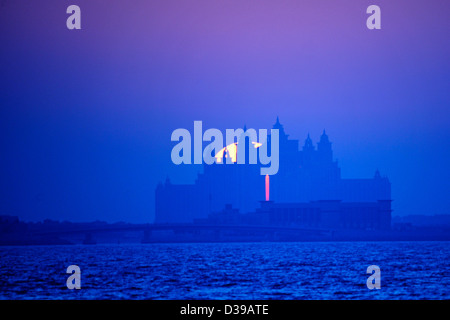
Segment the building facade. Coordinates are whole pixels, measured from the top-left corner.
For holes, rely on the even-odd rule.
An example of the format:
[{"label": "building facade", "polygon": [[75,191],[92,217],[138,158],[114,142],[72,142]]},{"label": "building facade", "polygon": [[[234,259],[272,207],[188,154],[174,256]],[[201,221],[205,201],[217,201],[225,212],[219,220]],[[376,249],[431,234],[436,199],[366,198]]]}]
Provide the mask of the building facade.
[{"label": "building facade", "polygon": [[[301,149],[298,140],[289,139],[278,119],[272,128],[279,130],[279,170],[277,174],[270,177],[270,200],[261,207],[261,202],[266,198],[265,176],[260,175],[260,164],[221,164],[204,165],[204,172],[199,174],[194,184],[186,185],[174,185],[167,179],[165,183],[159,183],[155,192],[155,223],[190,223],[195,220],[206,219],[214,213],[222,212],[227,205],[239,211],[241,215],[249,214],[244,220],[249,224],[248,217],[274,224],[296,224],[307,223],[333,228],[355,228],[364,227],[378,229],[389,229],[391,213],[391,186],[387,177],[382,177],[377,170],[373,178],[367,179],[343,179],[337,162],[333,158],[332,145],[324,130],[316,147],[308,135]],[[270,143],[270,134],[266,143]]]}]

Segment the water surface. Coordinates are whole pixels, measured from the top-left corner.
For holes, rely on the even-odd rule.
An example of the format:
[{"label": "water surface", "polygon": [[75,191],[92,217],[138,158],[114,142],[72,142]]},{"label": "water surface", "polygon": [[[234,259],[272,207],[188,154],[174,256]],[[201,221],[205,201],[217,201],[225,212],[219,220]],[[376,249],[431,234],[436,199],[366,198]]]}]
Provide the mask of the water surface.
[{"label": "water surface", "polygon": [[[0,247],[0,299],[6,299],[450,299],[450,242],[330,242],[312,243],[212,243],[57,246]],[[70,265],[78,265],[81,269],[81,290],[69,290],[66,286],[66,268]],[[369,290],[366,285],[367,277],[366,270],[369,265],[378,265],[381,269],[381,290]]]}]

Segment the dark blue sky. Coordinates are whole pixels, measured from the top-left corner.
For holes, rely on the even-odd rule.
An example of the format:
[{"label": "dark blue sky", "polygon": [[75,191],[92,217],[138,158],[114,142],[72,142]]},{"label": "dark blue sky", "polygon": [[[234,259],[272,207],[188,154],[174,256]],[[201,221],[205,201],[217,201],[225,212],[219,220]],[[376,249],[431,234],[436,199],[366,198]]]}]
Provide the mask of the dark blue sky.
[{"label": "dark blue sky", "polygon": [[68,1],[38,3],[19,0],[0,3],[0,142],[0,214],[16,215],[25,220],[53,219],[79,221],[93,220],[147,222],[153,219],[154,192],[157,182],[169,175],[174,182],[194,182],[196,167],[174,167],[170,162],[171,132],[180,127],[192,130],[194,120],[202,120],[205,128],[271,127],[278,115],[291,137],[303,141],[309,132],[316,143],[324,127],[329,135],[344,178],[372,177],[377,168],[391,179],[394,215],[450,213],[450,171],[448,165],[450,157],[450,44],[449,1],[375,1],[382,8],[382,30],[369,31],[366,27],[366,9],[373,1],[220,1],[193,0],[189,1],[76,1],[82,10],[82,30],[68,31],[65,24]]}]

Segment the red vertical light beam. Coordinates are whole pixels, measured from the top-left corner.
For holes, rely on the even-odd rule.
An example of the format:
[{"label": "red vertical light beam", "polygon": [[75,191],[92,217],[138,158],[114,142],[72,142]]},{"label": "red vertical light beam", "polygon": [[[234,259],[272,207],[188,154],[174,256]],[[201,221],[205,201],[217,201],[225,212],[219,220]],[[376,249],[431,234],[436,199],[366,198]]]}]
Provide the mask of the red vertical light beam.
[{"label": "red vertical light beam", "polygon": [[266,175],[265,178],[265,195],[266,201],[269,201],[270,197],[269,196],[270,187],[269,182],[269,175]]}]

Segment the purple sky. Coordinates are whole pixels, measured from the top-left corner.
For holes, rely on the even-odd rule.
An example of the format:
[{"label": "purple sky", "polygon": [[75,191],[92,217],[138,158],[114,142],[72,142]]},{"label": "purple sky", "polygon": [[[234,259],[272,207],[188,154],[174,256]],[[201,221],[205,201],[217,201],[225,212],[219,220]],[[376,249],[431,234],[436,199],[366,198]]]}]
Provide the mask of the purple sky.
[{"label": "purple sky", "polygon": [[[169,175],[176,182],[193,182],[195,169],[174,167],[170,162],[170,133],[179,126],[192,130],[193,120],[203,120],[205,128],[270,127],[278,115],[291,137],[304,140],[308,131],[316,143],[324,127],[328,132],[344,177],[371,177],[377,168],[391,179],[394,215],[450,213],[450,171],[448,167],[450,156],[450,38],[449,1],[335,1],[331,0],[287,1],[264,0],[184,1],[10,1],[0,0],[1,150],[0,214],[14,214],[26,220],[51,219],[81,221],[96,219],[111,221],[152,221],[155,184]],[[66,27],[66,7],[71,4],[80,5],[82,13],[82,30],[69,31]],[[382,14],[382,30],[367,30],[365,9],[372,4],[380,5]]]}]

